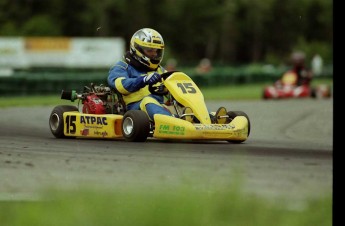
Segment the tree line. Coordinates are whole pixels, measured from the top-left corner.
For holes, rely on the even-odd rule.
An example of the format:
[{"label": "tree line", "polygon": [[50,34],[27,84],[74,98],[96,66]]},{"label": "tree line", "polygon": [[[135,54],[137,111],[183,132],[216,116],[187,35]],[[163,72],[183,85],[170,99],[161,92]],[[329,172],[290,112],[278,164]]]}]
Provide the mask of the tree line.
[{"label": "tree line", "polygon": [[234,65],[250,63],[264,63],[279,64],[282,60],[286,60],[293,49],[305,51],[308,57],[318,53],[324,58],[325,63],[333,64],[333,1],[327,0],[197,0],[190,1],[184,0],[97,0],[0,0],[0,36],[58,36],[81,37],[122,37],[128,42],[135,31],[143,27],[152,27],[161,33],[166,44],[165,59],[174,58],[181,64],[188,65],[194,64],[202,58],[209,58],[215,63],[221,65]]}]

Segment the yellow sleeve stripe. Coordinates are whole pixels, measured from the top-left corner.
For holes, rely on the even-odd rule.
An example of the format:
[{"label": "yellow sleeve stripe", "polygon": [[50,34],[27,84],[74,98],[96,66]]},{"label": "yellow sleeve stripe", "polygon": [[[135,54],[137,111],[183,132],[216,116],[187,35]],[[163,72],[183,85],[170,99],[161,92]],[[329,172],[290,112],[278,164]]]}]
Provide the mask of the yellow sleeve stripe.
[{"label": "yellow sleeve stripe", "polygon": [[130,94],[130,92],[125,89],[122,83],[122,80],[126,78],[124,77],[120,77],[116,79],[115,82],[115,86],[116,88],[121,94],[126,95]]}]

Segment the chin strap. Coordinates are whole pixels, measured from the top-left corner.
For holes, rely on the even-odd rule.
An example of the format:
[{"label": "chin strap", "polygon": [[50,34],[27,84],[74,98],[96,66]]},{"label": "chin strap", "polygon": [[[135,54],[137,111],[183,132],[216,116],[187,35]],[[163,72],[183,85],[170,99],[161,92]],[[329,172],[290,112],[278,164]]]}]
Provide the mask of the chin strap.
[{"label": "chin strap", "polygon": [[152,69],[146,66],[141,63],[136,59],[134,58],[132,54],[128,51],[128,53],[127,51],[124,57],[124,61],[125,59],[126,63],[136,68],[137,70],[145,72],[153,71]]}]

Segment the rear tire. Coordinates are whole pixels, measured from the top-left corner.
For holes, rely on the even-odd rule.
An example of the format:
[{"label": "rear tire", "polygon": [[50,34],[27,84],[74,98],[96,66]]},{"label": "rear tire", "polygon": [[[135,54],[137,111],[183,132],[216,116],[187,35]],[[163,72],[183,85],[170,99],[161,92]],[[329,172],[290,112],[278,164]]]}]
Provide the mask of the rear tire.
[{"label": "rear tire", "polygon": [[268,96],[266,94],[266,90],[264,89],[262,93],[262,98],[263,100],[267,100],[268,98]]},{"label": "rear tire", "polygon": [[66,112],[74,111],[78,111],[78,109],[76,106],[68,105],[58,105],[60,106],[56,106],[52,111],[49,118],[49,123],[50,129],[53,135],[57,138],[71,138],[64,135],[64,130],[63,113]]},{"label": "rear tire", "polygon": [[122,133],[126,141],[133,142],[142,142],[146,141],[148,136],[149,136],[150,130],[150,122],[149,118],[145,112],[140,110],[129,110],[124,114],[122,122]]}]

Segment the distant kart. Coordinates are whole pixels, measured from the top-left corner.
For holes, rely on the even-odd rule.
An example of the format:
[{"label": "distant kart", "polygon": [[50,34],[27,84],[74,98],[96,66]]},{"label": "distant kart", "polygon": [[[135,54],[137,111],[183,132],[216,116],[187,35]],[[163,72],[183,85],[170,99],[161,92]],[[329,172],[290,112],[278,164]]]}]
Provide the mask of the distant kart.
[{"label": "distant kart", "polygon": [[209,112],[205,104],[203,95],[200,90],[190,77],[182,72],[173,71],[162,74],[162,82],[148,87],[149,91],[153,94],[158,95],[163,95],[166,101],[164,105],[174,116],[158,115],[154,115],[154,122],[150,120],[148,116],[144,111],[138,110],[127,110],[123,100],[122,95],[109,87],[101,85],[95,85],[91,83],[91,87],[85,86],[83,92],[79,93],[75,91],[62,91],[61,98],[73,101],[78,100],[78,106],[66,105],[60,105],[55,107],[52,111],[49,118],[49,124],[52,134],[57,138],[77,138],[122,139],[132,142],[144,142],[150,137],[159,139],[174,140],[222,140],[234,143],[242,143],[247,139],[250,133],[250,121],[248,115],[242,111],[227,111],[225,107],[219,107],[216,112]]},{"label": "distant kart", "polygon": [[313,87],[308,85],[296,85],[297,81],[297,76],[294,72],[288,71],[283,76],[280,83],[269,86],[264,87],[263,94],[263,99],[275,99],[298,98],[327,98],[331,97],[331,88],[327,85],[323,84],[317,85]]}]

